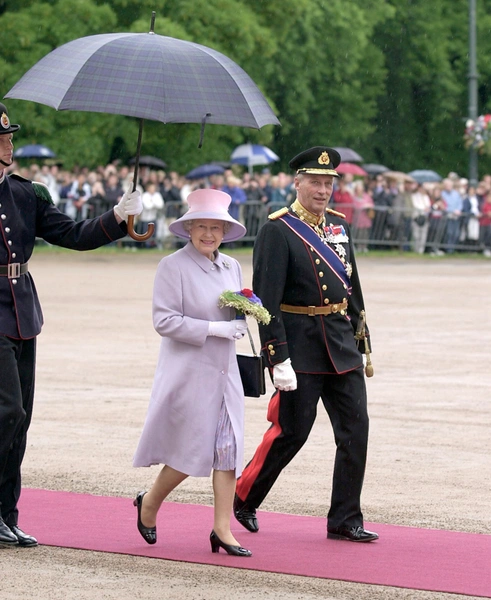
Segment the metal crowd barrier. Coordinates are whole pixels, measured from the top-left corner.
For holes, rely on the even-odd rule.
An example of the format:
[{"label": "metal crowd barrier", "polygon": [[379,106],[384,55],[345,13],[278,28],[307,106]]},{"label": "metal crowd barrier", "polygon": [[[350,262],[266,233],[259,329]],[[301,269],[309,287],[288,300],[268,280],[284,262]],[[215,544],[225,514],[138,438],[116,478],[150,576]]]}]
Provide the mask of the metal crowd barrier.
[{"label": "metal crowd barrier", "polygon": [[[387,250],[394,249],[409,251],[414,250],[413,228],[413,215],[408,213],[407,209],[399,207],[375,206],[371,209],[371,224],[369,228],[359,229],[356,224],[356,209],[352,206],[335,205],[335,210],[353,214],[353,222],[350,226],[352,238],[357,249],[368,250]],[[424,244],[425,252],[471,251],[479,251],[483,249],[482,232],[477,239],[469,239],[467,232],[467,224],[472,215],[463,215],[456,220],[444,213],[430,213],[424,224],[422,235],[426,238]],[[247,234],[234,246],[252,245],[260,228],[268,220],[268,216],[285,205],[272,203],[265,205],[257,200],[240,205],[239,220],[246,226]],[[156,221],[157,226],[153,245],[162,248],[170,248],[182,245],[168,230],[168,224],[186,212],[188,204],[180,202],[168,202],[158,214]],[[139,246],[127,235],[120,243],[132,242]]]}]

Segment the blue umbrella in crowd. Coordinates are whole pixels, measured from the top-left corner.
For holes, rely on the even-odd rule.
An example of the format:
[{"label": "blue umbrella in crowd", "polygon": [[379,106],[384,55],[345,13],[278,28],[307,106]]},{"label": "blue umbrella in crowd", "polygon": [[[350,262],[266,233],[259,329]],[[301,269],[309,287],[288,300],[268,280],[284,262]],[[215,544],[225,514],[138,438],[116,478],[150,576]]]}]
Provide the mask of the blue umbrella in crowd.
[{"label": "blue umbrella in crowd", "polygon": [[29,144],[18,148],[14,151],[13,156],[15,158],[55,158],[56,154],[52,150],[46,146],[39,144]]},{"label": "blue umbrella in crowd", "polygon": [[442,177],[436,172],[432,170],[421,169],[417,169],[412,171],[408,173],[413,179],[419,183],[423,183],[430,182],[434,183],[442,181]]},{"label": "blue umbrella in crowd", "polygon": [[231,154],[231,163],[247,166],[250,172],[252,172],[254,166],[266,165],[279,160],[279,158],[272,150],[265,146],[261,145],[248,143],[238,146]]},{"label": "blue umbrella in crowd", "polygon": [[[32,67],[4,97],[40,102],[59,110],[75,110],[111,113],[140,118],[133,186],[136,188],[144,118],[167,123],[201,123],[200,146],[202,142],[205,123],[251,127],[258,129],[267,124],[280,124],[258,87],[242,68],[226,56],[210,48],[191,42],[154,34],[155,12],[152,12],[150,33],[118,33],[94,35],[73,40],[52,51]],[[128,220],[128,231],[135,240],[144,241],[153,234],[154,226],[144,235],[134,233],[133,224],[134,220],[131,216]]]},{"label": "blue umbrella in crowd", "polygon": [[186,179],[193,180],[205,178],[215,175],[224,174],[225,168],[217,164],[204,164],[193,169],[185,175]]}]

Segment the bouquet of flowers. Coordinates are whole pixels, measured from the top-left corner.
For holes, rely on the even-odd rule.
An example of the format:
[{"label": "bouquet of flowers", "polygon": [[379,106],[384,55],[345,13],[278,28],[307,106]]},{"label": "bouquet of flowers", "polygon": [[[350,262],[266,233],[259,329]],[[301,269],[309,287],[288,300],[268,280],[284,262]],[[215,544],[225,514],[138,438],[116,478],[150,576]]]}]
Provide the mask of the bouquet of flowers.
[{"label": "bouquet of flowers", "polygon": [[235,309],[238,316],[248,316],[253,317],[257,321],[264,324],[270,323],[271,317],[267,309],[263,307],[261,300],[249,289],[245,288],[237,292],[226,290],[220,295],[218,304],[220,308],[227,307],[231,307]]},{"label": "bouquet of flowers", "polygon": [[466,148],[472,148],[482,153],[491,154],[491,114],[486,114],[478,117],[476,121],[469,119],[466,122],[466,126],[464,138]]}]

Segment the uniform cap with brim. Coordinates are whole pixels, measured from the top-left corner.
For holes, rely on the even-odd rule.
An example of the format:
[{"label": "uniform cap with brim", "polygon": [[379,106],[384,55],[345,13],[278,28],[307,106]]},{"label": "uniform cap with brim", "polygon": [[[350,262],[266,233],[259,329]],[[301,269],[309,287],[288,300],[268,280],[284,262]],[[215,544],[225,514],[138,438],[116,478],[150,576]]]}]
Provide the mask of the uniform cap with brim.
[{"label": "uniform cap with brim", "polygon": [[7,107],[2,103],[0,103],[0,134],[5,134],[12,133],[20,129],[20,125],[16,124],[11,124],[9,119]]},{"label": "uniform cap with brim", "polygon": [[333,148],[322,146],[317,146],[302,152],[289,161],[289,166],[299,174],[327,175],[339,177],[336,168],[341,162],[340,154]]},{"label": "uniform cap with brim", "polygon": [[242,238],[246,233],[246,228],[229,214],[228,209],[231,202],[231,196],[224,192],[212,189],[199,189],[190,193],[187,198],[188,210],[184,215],[169,225],[169,230],[175,235],[179,237],[189,239],[189,232],[184,229],[184,222],[193,220],[204,219],[221,220],[231,224],[230,230],[224,235],[223,242],[231,242]]}]

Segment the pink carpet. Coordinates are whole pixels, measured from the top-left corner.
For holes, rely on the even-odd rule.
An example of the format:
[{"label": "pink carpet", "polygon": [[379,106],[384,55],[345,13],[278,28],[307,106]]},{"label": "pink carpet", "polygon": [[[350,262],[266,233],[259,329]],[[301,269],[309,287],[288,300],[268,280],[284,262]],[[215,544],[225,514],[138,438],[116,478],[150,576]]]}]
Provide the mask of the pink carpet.
[{"label": "pink carpet", "polygon": [[491,597],[491,535],[474,534],[369,523],[365,527],[379,532],[380,540],[366,545],[326,539],[326,520],[322,518],[291,515],[258,511],[261,529],[258,534],[250,534],[237,523],[233,523],[234,533],[243,545],[254,552],[251,558],[228,557],[221,549],[220,554],[212,554],[208,538],[212,526],[213,508],[205,506],[166,502],[159,515],[157,545],[148,546],[136,531],[136,511],[130,498],[104,497],[24,488],[20,504],[20,526],[37,537],[41,544],[46,545],[143,556],[164,559],[363,583],[486,597]]}]

